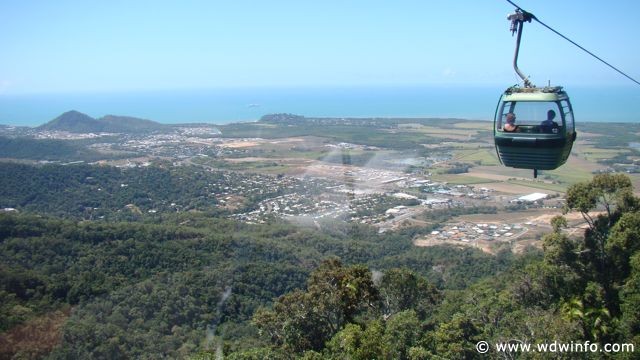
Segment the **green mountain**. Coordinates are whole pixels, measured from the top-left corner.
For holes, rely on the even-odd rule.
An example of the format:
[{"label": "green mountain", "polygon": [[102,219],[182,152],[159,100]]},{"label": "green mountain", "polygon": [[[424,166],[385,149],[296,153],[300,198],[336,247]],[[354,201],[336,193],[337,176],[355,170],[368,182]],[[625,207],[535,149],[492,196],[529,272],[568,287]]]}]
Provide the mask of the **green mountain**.
[{"label": "green mountain", "polygon": [[148,132],[161,131],[169,127],[150,120],[141,119],[133,117],[109,115],[96,119],[77,111],[73,110],[64,113],[56,118],[45,124],[37,127],[37,130],[66,131],[76,133],[87,133],[91,132],[96,133],[102,132],[117,133],[127,133]]},{"label": "green mountain", "polygon": [[[109,129],[114,129],[113,132],[138,132],[159,131],[167,129],[168,127],[153,121],[149,120],[126,116],[107,115],[97,120],[105,124],[106,124]],[[123,130],[116,131],[116,129],[121,129]]]},{"label": "green mountain", "polygon": [[58,131],[81,132],[103,132],[104,125],[99,122],[95,119],[87,115],[74,110],[64,113],[56,118],[45,124],[38,127],[37,130],[53,130]]}]

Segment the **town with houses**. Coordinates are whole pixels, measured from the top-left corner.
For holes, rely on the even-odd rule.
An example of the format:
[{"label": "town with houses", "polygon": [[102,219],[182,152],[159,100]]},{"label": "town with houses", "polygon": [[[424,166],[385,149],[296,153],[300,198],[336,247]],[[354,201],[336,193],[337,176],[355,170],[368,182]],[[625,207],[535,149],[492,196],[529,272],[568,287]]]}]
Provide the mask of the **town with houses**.
[{"label": "town with houses", "polygon": [[[451,184],[433,180],[428,172],[408,173],[392,168],[357,166],[347,163],[324,162],[320,159],[297,162],[298,170],[287,173],[262,173],[260,168],[248,169],[219,167],[221,161],[235,161],[239,164],[263,152],[255,150],[264,145],[287,142],[255,138],[222,138],[220,130],[211,126],[174,127],[172,132],[143,135],[122,135],[106,133],[74,133],[59,131],[40,131],[33,134],[38,139],[93,140],[89,148],[95,151],[112,154],[112,159],[97,163],[121,167],[149,166],[155,160],[171,161],[175,166],[196,166],[212,172],[222,172],[220,184],[210,184],[211,194],[218,206],[229,213],[228,217],[249,223],[264,223],[274,217],[294,222],[317,223],[323,219],[336,219],[375,226],[379,232],[394,230],[420,219],[424,214],[435,210],[494,206],[499,209],[512,208],[525,209],[547,207],[561,208],[562,202],[559,198],[548,199],[549,194],[537,192],[518,194],[505,194],[480,185]],[[479,241],[512,241],[524,235],[532,224],[491,222],[479,223],[460,222],[446,225],[426,235],[429,241],[456,242],[462,245],[474,246]],[[322,144],[330,152],[354,150],[370,151],[376,148],[343,142]],[[426,164],[446,161],[447,154],[434,152],[433,158],[422,159]],[[256,160],[267,163],[279,160],[260,158]],[[158,209],[144,209],[152,215]],[[178,210],[180,204],[171,204]],[[292,143],[300,139],[289,139]]]}]

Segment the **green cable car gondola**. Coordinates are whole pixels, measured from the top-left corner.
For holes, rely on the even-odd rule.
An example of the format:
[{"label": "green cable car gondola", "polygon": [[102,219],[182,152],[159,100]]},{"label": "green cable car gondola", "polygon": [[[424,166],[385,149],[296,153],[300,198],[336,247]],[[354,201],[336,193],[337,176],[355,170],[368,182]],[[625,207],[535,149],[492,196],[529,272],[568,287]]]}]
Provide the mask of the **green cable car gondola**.
[{"label": "green cable car gondola", "polygon": [[529,88],[511,87],[502,95],[495,114],[494,138],[497,154],[502,164],[509,167],[539,170],[551,170],[557,168],[565,163],[570,153],[576,136],[573,112],[568,95],[559,87]]},{"label": "green cable car gondola", "polygon": [[509,167],[528,169],[534,169],[534,177],[537,177],[537,170],[552,170],[565,163],[571,151],[576,135],[573,110],[567,93],[559,86],[538,88],[532,85],[528,78],[521,73],[517,66],[517,60],[523,24],[524,21],[531,21],[532,15],[518,9],[515,14],[510,15],[508,19],[512,21],[511,31],[518,33],[513,66],[524,82],[524,87],[512,86],[503,93],[496,109],[494,120],[494,140],[497,154],[501,163]]}]

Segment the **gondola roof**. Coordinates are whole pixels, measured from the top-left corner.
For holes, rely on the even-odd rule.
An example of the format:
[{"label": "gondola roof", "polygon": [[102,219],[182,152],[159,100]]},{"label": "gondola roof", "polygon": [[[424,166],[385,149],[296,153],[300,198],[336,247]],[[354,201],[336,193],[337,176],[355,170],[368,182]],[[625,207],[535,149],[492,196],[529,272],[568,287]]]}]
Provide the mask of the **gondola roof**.
[{"label": "gondola roof", "polygon": [[503,101],[556,101],[568,99],[568,94],[564,91],[562,86],[551,86],[539,88],[535,87],[525,87],[513,86],[504,91],[503,97]]}]

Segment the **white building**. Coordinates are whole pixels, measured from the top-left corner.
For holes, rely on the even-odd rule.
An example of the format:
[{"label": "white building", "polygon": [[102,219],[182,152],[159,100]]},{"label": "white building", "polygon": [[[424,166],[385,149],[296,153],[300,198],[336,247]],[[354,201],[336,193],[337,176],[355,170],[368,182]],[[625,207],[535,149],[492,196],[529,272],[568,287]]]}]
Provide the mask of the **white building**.
[{"label": "white building", "polygon": [[534,193],[523,196],[520,197],[514,200],[517,202],[533,202],[544,199],[548,197],[548,194],[542,193]]}]

